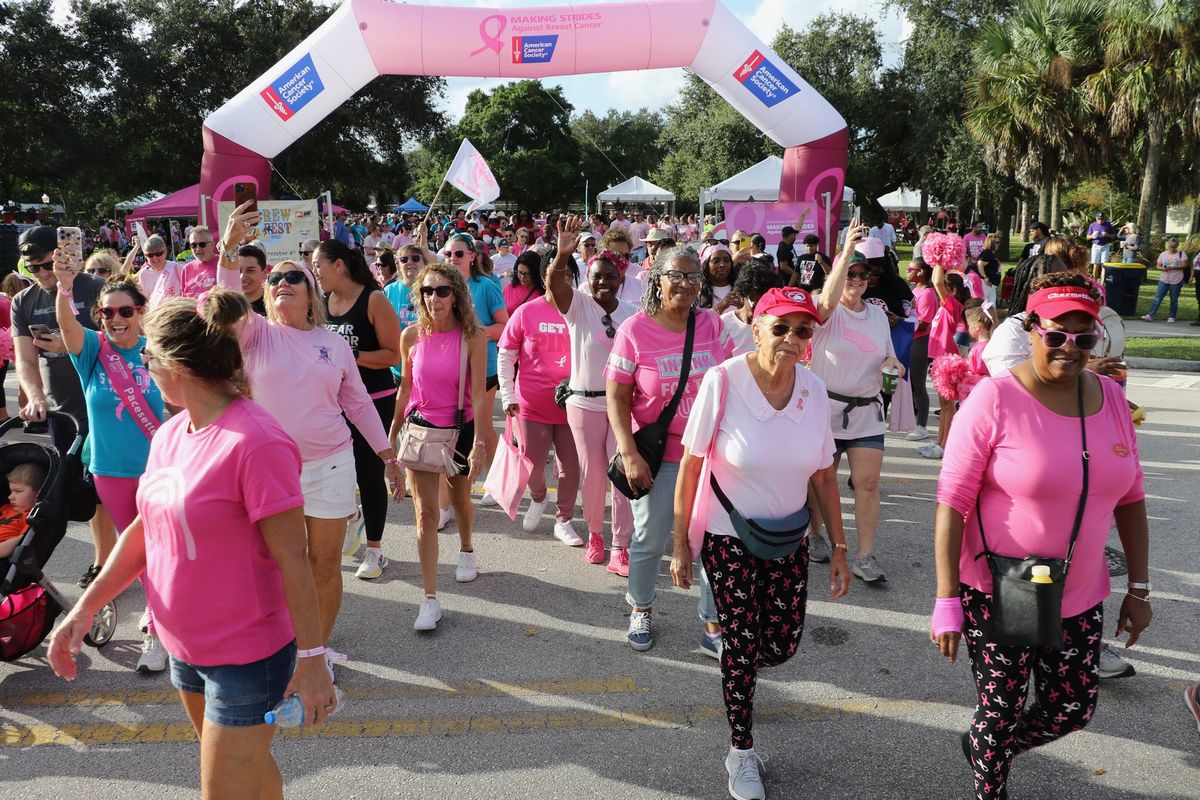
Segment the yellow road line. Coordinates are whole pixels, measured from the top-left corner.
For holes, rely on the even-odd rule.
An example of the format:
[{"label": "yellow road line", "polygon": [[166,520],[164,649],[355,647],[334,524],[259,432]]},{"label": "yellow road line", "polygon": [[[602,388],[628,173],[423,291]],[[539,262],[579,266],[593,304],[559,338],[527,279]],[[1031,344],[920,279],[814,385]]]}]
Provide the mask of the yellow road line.
[{"label": "yellow road line", "polygon": [[[463,715],[382,719],[334,719],[320,728],[283,731],[284,738],[335,739],[480,735],[543,730],[633,730],[649,728],[675,729],[724,724],[725,712],[721,706],[689,706],[631,711],[567,710],[504,715]],[[195,740],[191,727],[187,722],[123,724],[0,726],[0,747],[73,746],[93,746],[166,743]],[[884,701],[872,698],[840,701],[824,705],[797,703],[769,706],[756,710],[756,719],[807,719],[838,718],[864,714],[897,716],[916,711],[924,705],[918,701]]]},{"label": "yellow road line", "polygon": [[[562,680],[544,681],[513,685],[476,681],[443,687],[397,684],[374,688],[350,688],[345,691],[351,700],[404,700],[440,697],[447,698],[466,698],[501,696],[519,697],[537,695],[563,696],[605,694],[624,694],[648,691],[647,687],[639,687],[632,676],[616,675]],[[71,691],[57,691],[10,695],[0,698],[0,707],[46,707],[57,708],[80,707],[164,705],[180,702],[178,692],[173,689],[118,690],[103,692]]]}]

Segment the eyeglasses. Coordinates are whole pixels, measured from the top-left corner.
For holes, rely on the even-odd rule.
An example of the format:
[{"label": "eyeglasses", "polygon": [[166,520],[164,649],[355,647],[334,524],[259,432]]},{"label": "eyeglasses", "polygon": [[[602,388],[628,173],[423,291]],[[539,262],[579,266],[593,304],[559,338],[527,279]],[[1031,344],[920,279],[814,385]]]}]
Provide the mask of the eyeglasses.
[{"label": "eyeglasses", "polygon": [[777,323],[770,326],[769,330],[772,335],[777,338],[784,338],[790,333],[794,335],[797,339],[808,339],[812,337],[813,333],[812,327],[807,325],[792,327],[782,323]]},{"label": "eyeglasses", "polygon": [[403,255],[398,257],[397,256],[397,261],[403,264],[414,263],[418,264],[423,263],[423,257],[419,255]]},{"label": "eyeglasses", "polygon": [[449,258],[462,258],[472,251],[465,250],[449,250],[443,251],[443,255]]},{"label": "eyeglasses", "polygon": [[306,250],[302,249],[298,251],[300,256],[306,258],[311,258],[314,251],[312,250]]},{"label": "eyeglasses", "polygon": [[686,272],[675,270],[667,270],[662,273],[666,276],[672,285],[682,285],[684,281],[693,286],[699,286],[702,281],[702,273],[698,271]]},{"label": "eyeglasses", "polygon": [[195,249],[207,247],[213,244],[211,240],[209,241],[191,242],[190,245],[193,250]]},{"label": "eyeglasses", "polygon": [[531,277],[532,273],[528,270],[517,270],[516,273],[519,277]]},{"label": "eyeglasses", "polygon": [[161,257],[165,255],[165,251],[156,251],[150,252],[145,253],[147,258],[156,258]]},{"label": "eyeglasses", "polygon": [[448,285],[442,285],[437,287],[425,286],[420,287],[421,295],[425,298],[429,298],[436,294],[437,297],[444,299],[450,297],[454,291],[453,287]]},{"label": "eyeglasses", "polygon": [[852,280],[867,280],[870,274],[869,271],[863,270],[849,270],[847,273],[847,279]]},{"label": "eyeglasses", "polygon": [[119,314],[120,317],[126,319],[132,318],[137,313],[142,310],[142,306],[122,306],[120,307],[101,307],[97,309],[102,318],[106,320],[111,320]]},{"label": "eyeglasses", "polygon": [[306,278],[301,270],[289,270],[282,272],[271,272],[267,277],[267,281],[270,286],[275,286],[284,281],[291,285],[297,285],[303,282]]},{"label": "eyeglasses", "polygon": [[1046,347],[1050,349],[1062,349],[1069,340],[1080,351],[1090,351],[1099,343],[1100,335],[1095,329],[1091,331],[1082,333],[1069,333],[1058,330],[1048,330],[1034,323],[1033,328],[1037,331]]},{"label": "eyeglasses", "polygon": [[614,338],[616,332],[611,315],[610,314],[606,314],[601,317],[601,322],[605,327],[605,333],[608,338]]},{"label": "eyeglasses", "polygon": [[107,267],[93,267],[85,270],[88,274],[95,275],[103,275],[107,276],[111,274],[111,269]]}]

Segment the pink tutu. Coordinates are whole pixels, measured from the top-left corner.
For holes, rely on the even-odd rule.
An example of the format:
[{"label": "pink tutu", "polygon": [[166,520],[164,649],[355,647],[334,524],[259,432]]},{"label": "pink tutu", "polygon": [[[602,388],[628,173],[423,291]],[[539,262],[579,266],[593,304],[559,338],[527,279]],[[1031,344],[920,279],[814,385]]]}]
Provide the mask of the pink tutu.
[{"label": "pink tutu", "polygon": [[985,376],[972,371],[966,359],[956,354],[944,354],[934,359],[931,365],[930,374],[932,382],[939,396],[946,399],[958,402],[965,400],[973,387]]}]

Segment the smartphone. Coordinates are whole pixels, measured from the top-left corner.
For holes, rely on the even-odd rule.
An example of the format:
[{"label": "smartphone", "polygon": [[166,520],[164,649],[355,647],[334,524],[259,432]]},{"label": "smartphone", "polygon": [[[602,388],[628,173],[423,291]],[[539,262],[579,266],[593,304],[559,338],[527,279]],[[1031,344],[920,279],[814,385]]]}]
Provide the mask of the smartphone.
[{"label": "smartphone", "polygon": [[83,263],[83,236],[80,227],[58,227],[57,232],[58,247],[68,258],[71,266],[77,270],[82,269]]},{"label": "smartphone", "polygon": [[257,211],[256,187],[254,183],[246,182],[238,182],[234,184],[235,200],[235,206],[239,207],[248,201],[252,204],[245,211],[250,212]]},{"label": "smartphone", "polygon": [[48,325],[33,323],[28,326],[30,332],[34,338],[42,339],[45,338],[51,338],[53,331]]}]

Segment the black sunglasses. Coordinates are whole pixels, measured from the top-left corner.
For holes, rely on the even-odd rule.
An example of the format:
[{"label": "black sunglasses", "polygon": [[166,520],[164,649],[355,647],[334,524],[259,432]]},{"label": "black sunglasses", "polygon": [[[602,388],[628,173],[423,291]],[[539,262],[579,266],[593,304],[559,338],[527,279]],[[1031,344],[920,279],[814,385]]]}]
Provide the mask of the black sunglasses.
[{"label": "black sunglasses", "polygon": [[454,291],[453,287],[448,285],[442,285],[437,287],[421,286],[420,291],[423,297],[427,298],[436,294],[437,297],[444,299],[450,297]]},{"label": "black sunglasses", "polygon": [[405,264],[410,263],[423,263],[423,257],[419,255],[405,255],[397,257],[397,260],[401,263]]},{"label": "black sunglasses", "polygon": [[461,258],[472,251],[466,250],[445,250],[444,253],[447,257]]},{"label": "black sunglasses", "polygon": [[147,252],[145,253],[146,257],[151,258],[155,258],[160,257],[165,255],[165,251],[161,251]]},{"label": "black sunglasses", "polygon": [[847,279],[852,279],[867,280],[870,276],[869,271],[859,270],[849,270],[847,273]]},{"label": "black sunglasses", "polygon": [[614,338],[616,332],[611,315],[606,313],[601,319],[602,324],[605,326],[605,332],[608,338]]},{"label": "black sunglasses", "polygon": [[93,275],[104,275],[106,276],[111,274],[111,269],[107,267],[93,267],[86,270],[87,273]]},{"label": "black sunglasses", "polygon": [[31,272],[36,273],[43,270],[52,272],[54,268],[54,265],[52,261],[48,261],[41,264],[27,264],[27,267]]},{"label": "black sunglasses", "polygon": [[111,320],[118,314],[123,318],[128,319],[133,317],[137,312],[141,310],[141,306],[124,306],[117,308],[107,307],[103,307],[96,309],[104,320]]},{"label": "black sunglasses", "polygon": [[211,241],[203,241],[201,242],[191,242],[190,245],[192,249],[207,247],[214,243]]},{"label": "black sunglasses", "polygon": [[268,285],[275,286],[284,281],[292,285],[297,285],[303,282],[305,278],[303,272],[299,270],[289,270],[282,272],[273,272],[268,275],[267,279]]},{"label": "black sunglasses", "polygon": [[811,326],[803,326],[791,327],[782,323],[777,323],[770,326],[769,330],[774,337],[779,338],[784,338],[789,332],[795,335],[796,339],[807,339],[811,338],[813,334],[813,330]]},{"label": "black sunglasses", "polygon": [[308,250],[300,249],[299,254],[303,257],[311,257],[314,251],[312,250]]}]

